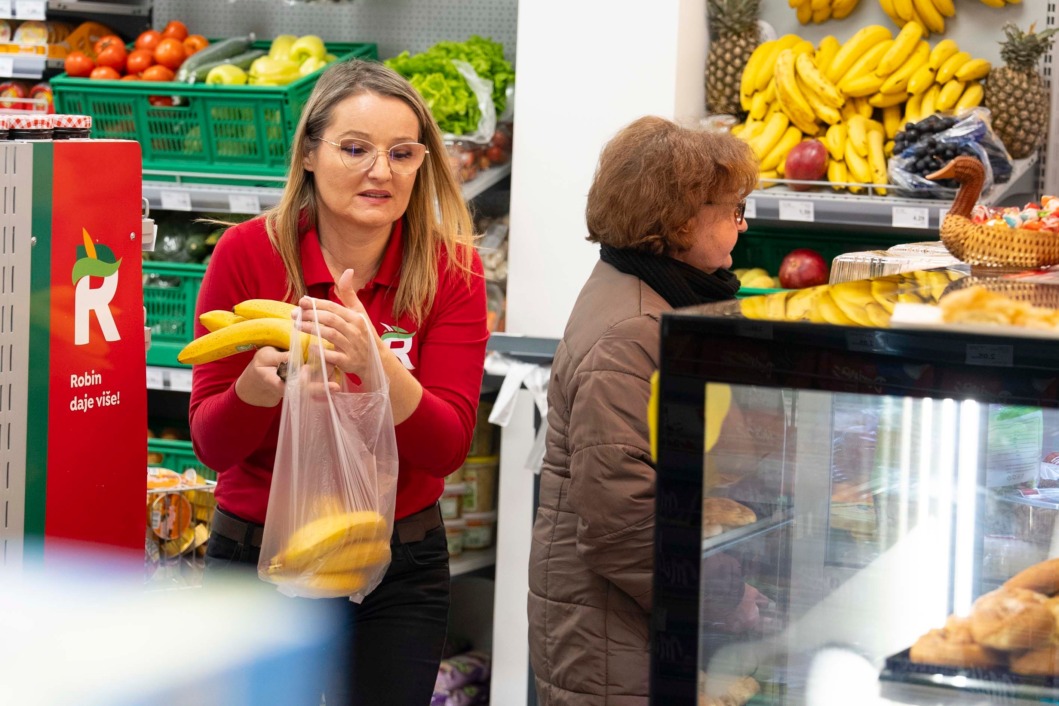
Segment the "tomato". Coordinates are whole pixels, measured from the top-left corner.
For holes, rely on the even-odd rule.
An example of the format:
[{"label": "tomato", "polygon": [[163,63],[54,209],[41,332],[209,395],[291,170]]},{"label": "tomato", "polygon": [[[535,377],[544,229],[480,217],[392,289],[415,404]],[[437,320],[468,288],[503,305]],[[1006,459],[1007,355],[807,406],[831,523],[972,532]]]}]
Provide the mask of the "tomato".
[{"label": "tomato", "polygon": [[163,37],[171,37],[182,41],[188,37],[189,32],[185,24],[177,20],[170,20],[162,32]]},{"label": "tomato", "polygon": [[93,44],[93,50],[96,55],[100,54],[103,50],[109,46],[116,45],[124,49],[125,44],[123,39],[117,35],[113,34],[103,36]]},{"label": "tomato", "polygon": [[135,41],[135,49],[141,49],[154,50],[163,38],[161,32],[152,29],[142,32]]},{"label": "tomato", "polygon": [[157,63],[174,70],[178,69],[186,58],[187,54],[181,41],[171,37],[163,39],[156,48],[153,55],[154,59]]},{"label": "tomato", "polygon": [[127,72],[130,74],[139,74],[146,70],[154,64],[153,52],[147,49],[136,49],[128,56],[127,63]]},{"label": "tomato", "polygon": [[130,73],[122,77],[121,80],[126,81],[140,81],[142,80],[139,75]]},{"label": "tomato", "polygon": [[94,79],[119,80],[121,77],[117,71],[111,67],[107,66],[99,66],[92,70],[89,78]]},{"label": "tomato", "polygon": [[209,45],[208,39],[201,35],[194,34],[196,35],[190,35],[185,39],[183,40],[183,44],[189,56],[204,48]]},{"label": "tomato", "polygon": [[174,105],[174,101],[172,97],[166,96],[149,96],[148,100],[150,105],[156,107],[170,107]]},{"label": "tomato", "polygon": [[97,66],[104,66],[112,68],[120,74],[125,71],[127,58],[127,52],[123,46],[111,44],[107,46],[97,55],[96,60]]},{"label": "tomato", "polygon": [[146,81],[172,81],[175,76],[174,72],[166,66],[159,64],[151,66],[142,73],[141,78]]},{"label": "tomato", "polygon": [[94,62],[86,53],[79,51],[73,51],[67,55],[64,61],[64,69],[69,76],[76,77],[88,77],[96,66]]}]

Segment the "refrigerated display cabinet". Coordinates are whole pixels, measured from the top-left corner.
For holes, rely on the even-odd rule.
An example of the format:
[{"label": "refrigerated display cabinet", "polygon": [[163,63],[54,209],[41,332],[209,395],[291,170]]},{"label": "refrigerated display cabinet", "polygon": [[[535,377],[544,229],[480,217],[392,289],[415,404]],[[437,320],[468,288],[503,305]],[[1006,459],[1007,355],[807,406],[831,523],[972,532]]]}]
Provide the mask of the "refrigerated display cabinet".
[{"label": "refrigerated display cabinet", "polygon": [[[998,650],[972,620],[986,619],[976,601],[1029,567],[1059,570],[1059,526],[1055,521],[1059,500],[1059,395],[1059,331],[1008,326],[927,324],[872,327],[791,321],[790,294],[785,306],[746,299],[676,311],[663,317],[658,403],[658,481],[651,681],[651,704],[963,704],[1059,700],[1059,632],[1054,617],[1029,640]],[[894,302],[934,303],[973,282],[1028,303],[1049,303],[1059,286],[948,271],[883,277],[866,288],[892,310]],[[929,639],[940,637],[965,645],[966,655],[987,655],[990,661],[941,664],[923,659]],[[1041,649],[1048,666],[1018,669],[1019,658]],[[927,634],[916,658],[909,659],[909,648]],[[1041,594],[1059,593],[1059,572],[1054,587],[1037,587]],[[803,309],[802,318],[824,320]]]}]

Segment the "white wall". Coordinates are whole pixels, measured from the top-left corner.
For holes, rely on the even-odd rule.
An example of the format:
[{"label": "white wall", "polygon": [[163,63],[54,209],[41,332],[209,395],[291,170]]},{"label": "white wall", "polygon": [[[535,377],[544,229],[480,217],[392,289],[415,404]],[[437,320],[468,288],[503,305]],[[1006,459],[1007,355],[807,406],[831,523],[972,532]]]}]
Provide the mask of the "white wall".
[{"label": "white wall", "polygon": [[650,113],[678,120],[699,119],[704,113],[703,73],[706,53],[706,0],[523,0],[518,9],[516,120],[512,184],[507,323],[509,333],[560,338],[574,301],[598,256],[598,247],[585,241],[585,200],[601,148],[616,131],[636,118]]}]

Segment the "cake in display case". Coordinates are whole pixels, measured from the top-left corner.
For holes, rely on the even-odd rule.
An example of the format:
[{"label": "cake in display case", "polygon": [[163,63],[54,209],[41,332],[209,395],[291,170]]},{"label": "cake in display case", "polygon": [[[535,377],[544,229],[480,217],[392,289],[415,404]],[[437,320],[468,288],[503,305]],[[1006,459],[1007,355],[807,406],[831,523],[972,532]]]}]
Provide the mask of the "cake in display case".
[{"label": "cake in display case", "polygon": [[[651,703],[671,705],[812,704],[973,704],[1059,701],[1059,332],[1038,328],[930,325],[875,327],[808,323],[744,314],[763,311],[745,300],[683,310],[665,316],[658,392],[658,511],[652,632]],[[1035,300],[1048,301],[1055,285],[1019,283]],[[944,286],[923,294],[922,304],[943,299]]]}]

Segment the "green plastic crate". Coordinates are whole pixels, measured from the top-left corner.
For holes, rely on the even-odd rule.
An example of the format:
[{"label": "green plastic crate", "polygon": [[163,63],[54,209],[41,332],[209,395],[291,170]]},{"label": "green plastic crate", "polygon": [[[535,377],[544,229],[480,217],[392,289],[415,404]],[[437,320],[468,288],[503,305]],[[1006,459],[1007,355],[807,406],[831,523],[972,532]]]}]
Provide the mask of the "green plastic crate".
[{"label": "green plastic crate", "polygon": [[[86,114],[93,117],[92,138],[137,140],[141,145],[144,170],[187,173],[180,180],[204,182],[233,179],[275,187],[275,179],[287,176],[288,153],[301,112],[323,69],[284,86],[237,86],[86,79],[60,75],[50,80],[57,113]],[[377,60],[377,46],[373,43],[328,43],[327,50],[344,60],[355,58]],[[181,104],[172,106],[151,105],[151,98],[174,97]],[[268,51],[270,41],[257,41],[251,46]],[[148,174],[151,180],[165,180],[163,176]]]},{"label": "green plastic crate", "polygon": [[148,463],[148,466],[158,466],[182,473],[188,468],[192,468],[206,480],[216,481],[216,473],[200,462],[194,453],[191,441],[148,438],[148,452],[162,454],[162,462],[156,464]]},{"label": "green plastic crate", "polygon": [[205,265],[146,261],[143,264],[144,282],[143,289],[146,314],[146,325],[151,329],[151,343],[146,355],[147,365],[174,367],[188,367],[177,362],[177,353],[194,338],[195,310],[198,294],[206,269]]}]

